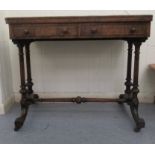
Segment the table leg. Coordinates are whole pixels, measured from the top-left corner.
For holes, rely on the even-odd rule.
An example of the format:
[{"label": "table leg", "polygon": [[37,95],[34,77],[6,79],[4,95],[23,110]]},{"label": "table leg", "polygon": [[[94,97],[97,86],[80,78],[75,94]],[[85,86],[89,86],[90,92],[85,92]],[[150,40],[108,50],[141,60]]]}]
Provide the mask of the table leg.
[{"label": "table leg", "polygon": [[28,87],[27,92],[28,94],[32,94],[33,92],[32,88],[33,84],[31,75],[31,71],[30,56],[30,48],[29,50],[30,43],[28,43],[30,42],[26,43],[25,48],[26,62],[27,72],[27,81],[26,86]]},{"label": "table leg", "polygon": [[127,73],[125,85],[126,87],[125,94],[121,94],[119,98],[120,98],[120,100],[119,104],[123,104],[125,102],[129,99],[131,98],[131,91],[132,81],[131,77],[132,65],[132,59],[133,45],[133,41],[129,40],[128,43],[128,50],[127,65]]},{"label": "table leg", "polygon": [[33,93],[33,88],[32,90],[33,85],[31,71],[31,66],[30,51],[30,42],[27,42],[25,45],[25,51],[26,61],[27,75],[27,84],[26,82],[27,90],[27,97],[32,104],[35,103],[35,99],[37,99],[40,97],[38,95]]},{"label": "table leg", "polygon": [[24,44],[20,43],[17,44],[19,51],[19,58],[20,70],[21,86],[20,92],[21,94],[21,102],[20,100],[21,108],[21,113],[20,117],[18,117],[15,121],[15,129],[13,130],[17,131],[23,126],[28,110],[28,106],[30,106],[26,103],[27,93],[25,81],[25,71],[24,58],[24,54],[23,50]]},{"label": "table leg", "polygon": [[140,47],[142,42],[140,41],[136,41],[134,42],[135,48],[135,53],[134,68],[133,82],[132,97],[132,101],[131,99],[129,103],[132,115],[136,124],[136,126],[135,131],[137,132],[141,130],[141,128],[144,128],[145,126],[145,121],[141,118],[139,117],[138,110],[139,103],[138,96],[139,90],[138,85],[139,87],[138,83],[139,73],[139,63]]}]

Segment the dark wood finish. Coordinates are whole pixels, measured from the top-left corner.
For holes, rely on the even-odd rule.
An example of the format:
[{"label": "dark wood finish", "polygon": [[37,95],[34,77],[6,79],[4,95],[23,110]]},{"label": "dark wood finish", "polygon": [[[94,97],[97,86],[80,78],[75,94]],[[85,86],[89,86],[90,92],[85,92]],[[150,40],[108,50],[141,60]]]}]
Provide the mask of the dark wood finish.
[{"label": "dark wood finish", "polygon": [[[99,39],[100,38],[118,38],[141,37],[145,37],[149,36],[148,23],[128,23],[124,24],[119,22],[120,23],[102,23],[96,24],[90,23],[78,24],[42,24],[36,25],[38,24],[29,25],[31,24],[13,26],[10,32],[11,38],[14,39],[60,39],[58,38],[64,39],[62,38],[71,39],[80,39],[95,38]],[[109,31],[106,30],[108,29]]]},{"label": "dark wood finish", "polygon": [[97,39],[102,38],[106,39],[107,38],[111,39],[120,38],[125,38],[136,37],[134,38],[143,37],[148,37],[150,34],[150,21],[152,20],[152,16],[99,16],[95,17],[51,17],[23,18],[7,18],[6,21],[10,26],[10,38],[13,39],[65,39],[63,38],[70,39],[80,39],[95,38]]},{"label": "dark wood finish", "polygon": [[145,127],[145,123],[143,119],[139,118],[138,109],[139,101],[137,96],[139,92],[139,87],[138,89],[139,83],[138,85],[139,69],[139,59],[140,51],[140,47],[142,43],[141,41],[136,41],[134,42],[135,48],[135,54],[134,69],[134,75],[133,84],[132,95],[132,99],[130,104],[131,112],[135,121],[137,126],[136,125],[135,131],[139,131],[141,128]]},{"label": "dark wood finish", "polygon": [[28,94],[32,94],[33,92],[32,88],[33,84],[31,74],[31,68],[30,53],[30,43],[28,42],[25,46],[26,61],[27,73],[27,85],[26,83],[27,88],[27,92]]},{"label": "dark wood finish", "polygon": [[[133,45],[133,41],[129,40],[128,41],[128,49],[127,64],[127,72],[125,85],[126,87],[125,94],[121,94],[120,97],[120,99],[124,99],[127,100],[131,100],[129,99],[133,97],[131,96],[132,94],[131,88],[133,84],[132,81],[131,77],[132,65],[132,59]],[[125,101],[123,100],[122,101],[121,103],[121,100],[120,101],[119,104],[121,104]]]},{"label": "dark wood finish", "polygon": [[120,99],[116,98],[117,99],[105,98],[87,98],[83,97],[83,98],[79,96],[75,98],[48,98],[44,99],[40,98],[36,101],[41,102],[73,102],[79,104],[87,102],[119,102]]},{"label": "dark wood finish", "polygon": [[71,23],[93,23],[116,22],[124,22],[122,23],[131,22],[142,22],[142,23],[146,22],[150,22],[152,19],[152,15],[132,15],[128,16],[124,15],[119,15],[115,16],[76,16],[54,17],[20,17],[10,18],[6,18],[6,22],[9,24],[47,24],[45,23],[54,24]]},{"label": "dark wood finish", "polygon": [[[90,37],[97,38],[119,38],[140,37],[144,36],[143,37],[148,35],[148,30],[146,26],[148,24],[138,23],[128,23],[124,24],[124,23],[119,22],[117,23],[107,23],[93,24],[87,23],[89,24],[83,24],[80,28],[80,38]],[[108,28],[108,32],[107,30]]]},{"label": "dark wood finish", "polygon": [[16,131],[21,127],[22,127],[24,122],[27,115],[28,110],[28,106],[26,104],[26,93],[27,95],[25,80],[25,73],[24,58],[24,54],[23,49],[24,45],[21,43],[22,44],[18,43],[17,45],[19,50],[19,57],[20,69],[21,85],[20,94],[21,92],[21,102],[20,100],[21,108],[21,115],[20,117],[16,119],[15,124],[15,131]]},{"label": "dark wood finish", "polygon": [[126,88],[125,93],[128,94],[132,93],[131,92],[132,81],[131,77],[132,63],[132,52],[133,48],[132,50],[133,46],[133,42],[132,41],[128,41],[128,53],[127,68],[127,73],[126,84],[125,82]]},{"label": "dark wood finish", "polygon": [[[152,15],[141,15],[139,16],[97,16],[75,17],[38,17],[16,18],[6,18],[6,23],[9,24],[10,39],[16,44],[19,49],[20,74],[21,76],[21,113],[20,117],[16,119],[15,124],[15,131],[19,130],[23,125],[27,115],[28,111],[29,105],[34,104],[36,102],[74,102],[78,104],[89,102],[117,102],[121,104],[126,102],[130,107],[133,118],[136,124],[135,132],[136,130],[137,132],[146,125],[143,119],[139,117],[138,110],[139,103],[138,98],[139,88],[138,84],[139,66],[139,61],[140,47],[143,42],[150,36],[150,28],[152,19]],[[99,98],[87,98],[78,96],[74,98],[49,98],[41,99],[36,93],[35,95],[32,88],[33,84],[31,74],[30,46],[30,43],[36,41],[68,40],[98,40],[106,40],[110,39],[121,40],[127,41],[128,45],[127,72],[126,80],[125,84],[126,88],[124,94],[120,95],[119,99]],[[131,78],[132,68],[132,57],[133,45],[135,48],[134,68],[133,83]],[[25,46],[26,67],[24,61],[24,54],[23,49]],[[26,83],[25,76],[25,67],[27,70],[27,81]]]}]

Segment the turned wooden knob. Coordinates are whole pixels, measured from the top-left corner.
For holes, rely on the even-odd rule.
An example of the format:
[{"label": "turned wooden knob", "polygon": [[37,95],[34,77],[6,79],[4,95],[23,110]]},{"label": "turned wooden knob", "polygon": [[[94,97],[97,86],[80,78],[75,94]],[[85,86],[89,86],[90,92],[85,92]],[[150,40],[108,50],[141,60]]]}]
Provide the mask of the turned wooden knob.
[{"label": "turned wooden knob", "polygon": [[136,32],[136,28],[134,27],[133,26],[130,30],[130,33],[135,33]]},{"label": "turned wooden knob", "polygon": [[24,31],[25,36],[26,35],[30,34],[29,33],[29,32],[26,28]]},{"label": "turned wooden knob", "polygon": [[92,28],[91,31],[92,35],[93,34],[97,33],[97,28]]}]

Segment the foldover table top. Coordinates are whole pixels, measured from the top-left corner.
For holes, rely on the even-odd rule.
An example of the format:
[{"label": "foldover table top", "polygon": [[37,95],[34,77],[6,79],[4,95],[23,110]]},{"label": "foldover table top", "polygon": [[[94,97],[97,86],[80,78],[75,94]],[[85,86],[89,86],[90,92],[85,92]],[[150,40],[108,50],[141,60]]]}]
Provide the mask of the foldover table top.
[{"label": "foldover table top", "polygon": [[81,22],[116,22],[121,21],[119,22],[134,21],[132,22],[137,21],[142,22],[147,21],[151,21],[153,17],[152,15],[116,15],[112,16],[60,16],[38,17],[11,17],[6,18],[6,22],[9,24],[14,23],[14,24],[19,23],[42,23],[49,22],[47,23],[53,22],[51,23],[56,23],[67,22],[65,23],[74,22],[76,23]]},{"label": "foldover table top", "polygon": [[138,38],[146,38],[150,36],[150,23],[152,20],[153,16],[151,15],[125,15],[121,16],[75,16],[53,17],[20,17],[6,18],[6,23],[9,24],[10,28],[10,38],[14,40],[15,39],[31,39],[38,40],[45,39],[49,40],[60,39],[115,39]]}]

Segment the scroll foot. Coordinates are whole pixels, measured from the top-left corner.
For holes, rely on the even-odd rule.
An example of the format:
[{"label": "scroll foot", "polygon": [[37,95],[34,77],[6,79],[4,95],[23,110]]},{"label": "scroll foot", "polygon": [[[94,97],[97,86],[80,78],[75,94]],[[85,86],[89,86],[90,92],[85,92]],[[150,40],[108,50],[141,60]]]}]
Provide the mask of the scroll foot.
[{"label": "scroll foot", "polygon": [[139,102],[137,97],[136,99],[134,99],[130,105],[131,112],[133,117],[136,124],[136,126],[134,130],[135,132],[139,132],[141,129],[145,127],[145,123],[144,119],[140,118],[138,112],[138,106]]},{"label": "scroll foot", "polygon": [[139,132],[141,129],[142,128],[146,127],[145,126],[145,122],[143,118],[142,120],[141,117],[137,122],[136,126],[134,130],[135,132]]},{"label": "scroll foot", "polygon": [[15,121],[15,126],[14,130],[17,131],[22,127],[25,121],[28,111],[28,105],[27,107],[25,106],[24,108],[24,105],[21,109],[21,113],[20,117],[18,117]]}]

